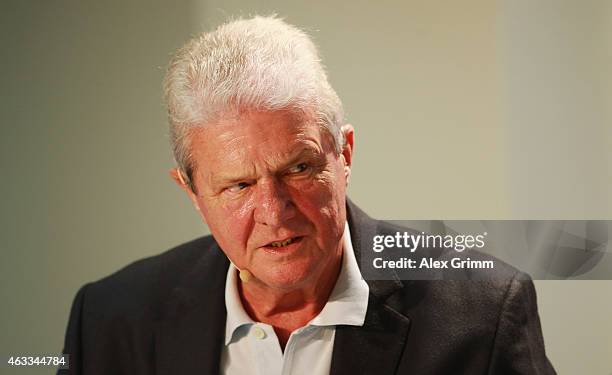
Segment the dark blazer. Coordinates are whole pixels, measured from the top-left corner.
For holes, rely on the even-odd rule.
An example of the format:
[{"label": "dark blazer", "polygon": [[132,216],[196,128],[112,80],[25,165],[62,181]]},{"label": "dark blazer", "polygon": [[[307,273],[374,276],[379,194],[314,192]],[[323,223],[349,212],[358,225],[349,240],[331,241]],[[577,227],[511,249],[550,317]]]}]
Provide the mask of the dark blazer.
[{"label": "dark blazer", "polygon": [[[337,326],[331,365],[331,374],[378,374],[554,374],[553,369],[545,354],[533,283],[512,267],[501,264],[496,271],[499,277],[489,281],[455,280],[427,281],[367,281],[371,290],[364,327]],[[70,354],[70,371],[61,370],[58,374],[153,374],[160,375],[183,374],[218,374],[226,316],[224,297],[226,275],[229,263],[212,236],[206,236],[179,246],[162,254],[136,262],[110,276],[82,287],[77,294],[72,307],[66,335],[64,353]],[[358,259],[364,233],[392,232],[388,225],[370,218],[353,204],[348,202],[348,218],[353,245]]]}]

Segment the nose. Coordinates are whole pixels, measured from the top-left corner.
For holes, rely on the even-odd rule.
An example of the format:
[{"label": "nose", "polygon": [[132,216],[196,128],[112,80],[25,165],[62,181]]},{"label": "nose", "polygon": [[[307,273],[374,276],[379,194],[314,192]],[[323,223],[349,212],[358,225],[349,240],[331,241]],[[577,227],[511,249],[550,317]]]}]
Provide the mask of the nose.
[{"label": "nose", "polygon": [[257,191],[255,195],[255,203],[254,218],[257,223],[269,226],[276,227],[280,226],[285,222],[295,216],[296,208],[286,187],[282,182],[275,178],[272,178],[260,181],[257,185]]}]

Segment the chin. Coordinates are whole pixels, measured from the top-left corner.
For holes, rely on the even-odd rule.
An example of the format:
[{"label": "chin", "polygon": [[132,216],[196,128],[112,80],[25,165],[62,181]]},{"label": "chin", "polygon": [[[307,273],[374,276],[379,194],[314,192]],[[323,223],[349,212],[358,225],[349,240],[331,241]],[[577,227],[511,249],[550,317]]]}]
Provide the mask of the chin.
[{"label": "chin", "polygon": [[278,289],[291,290],[306,286],[315,281],[314,275],[316,274],[314,267],[307,265],[290,263],[292,264],[275,265],[270,267],[261,275],[260,280],[269,286]]}]

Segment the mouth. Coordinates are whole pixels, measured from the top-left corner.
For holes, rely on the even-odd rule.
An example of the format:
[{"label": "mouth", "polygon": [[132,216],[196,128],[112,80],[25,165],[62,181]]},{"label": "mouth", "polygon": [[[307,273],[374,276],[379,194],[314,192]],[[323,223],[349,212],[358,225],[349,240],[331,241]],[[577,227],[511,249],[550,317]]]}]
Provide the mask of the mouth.
[{"label": "mouth", "polygon": [[298,237],[293,237],[280,241],[275,241],[271,242],[264,246],[264,248],[271,250],[282,250],[289,247],[291,245],[299,243],[303,237],[301,236],[296,236]]}]

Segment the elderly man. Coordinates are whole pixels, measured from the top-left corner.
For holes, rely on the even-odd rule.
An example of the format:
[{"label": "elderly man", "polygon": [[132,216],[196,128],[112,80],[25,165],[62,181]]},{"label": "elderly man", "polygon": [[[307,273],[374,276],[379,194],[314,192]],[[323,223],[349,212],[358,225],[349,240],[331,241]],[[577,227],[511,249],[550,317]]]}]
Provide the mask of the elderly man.
[{"label": "elderly man", "polygon": [[274,17],[233,21],[188,42],[172,59],[165,82],[172,144],[177,166],[171,173],[213,233],[152,258],[141,260],[100,281],[86,285],[78,292],[71,314],[64,351],[71,355],[70,374],[341,374],[554,373],[544,350],[532,283],[518,281],[520,273],[508,266],[498,271],[503,277],[490,282],[363,280],[358,261],[365,233],[382,233],[391,229],[373,220],[346,199],[354,146],[354,129],[343,121],[342,104],[329,84],[313,43],[303,32]]}]

